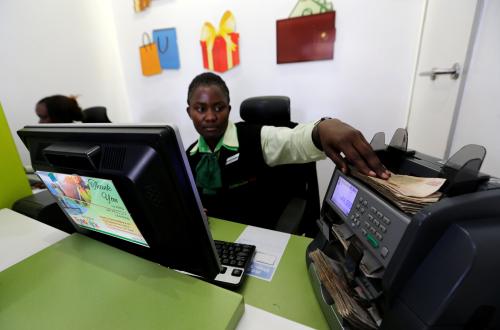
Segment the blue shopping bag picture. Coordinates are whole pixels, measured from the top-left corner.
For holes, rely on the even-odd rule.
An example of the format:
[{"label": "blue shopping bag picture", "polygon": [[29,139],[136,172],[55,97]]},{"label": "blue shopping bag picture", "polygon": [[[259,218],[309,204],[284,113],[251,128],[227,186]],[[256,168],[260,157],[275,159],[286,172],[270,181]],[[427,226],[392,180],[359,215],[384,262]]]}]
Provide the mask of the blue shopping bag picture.
[{"label": "blue shopping bag picture", "polygon": [[163,69],[180,69],[180,64],[179,55],[177,42],[176,29],[174,28],[167,28],[161,29],[153,30],[153,41],[157,44],[158,55],[160,60],[160,64]]}]

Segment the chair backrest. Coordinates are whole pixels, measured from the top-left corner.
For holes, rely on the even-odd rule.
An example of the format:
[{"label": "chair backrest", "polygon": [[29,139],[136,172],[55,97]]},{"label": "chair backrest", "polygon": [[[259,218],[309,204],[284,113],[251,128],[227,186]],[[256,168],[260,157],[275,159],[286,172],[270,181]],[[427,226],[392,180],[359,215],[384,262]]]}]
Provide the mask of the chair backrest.
[{"label": "chair backrest", "polygon": [[[320,204],[318,183],[315,162],[303,164],[290,164],[271,167],[265,175],[268,185],[273,191],[277,197],[277,207],[282,208],[280,219],[276,219],[275,229],[296,234],[305,234],[312,237],[317,233],[316,221],[319,217],[320,211]],[[240,107],[240,117],[246,122],[254,124],[293,128],[298,124],[291,121],[290,110],[290,98],[286,96],[262,96],[249,98],[243,101]]]},{"label": "chair backrest", "polygon": [[292,124],[290,112],[290,98],[286,96],[261,96],[259,97],[255,97],[249,98],[243,101],[240,107],[240,117],[245,121],[253,124],[288,127]]},{"label": "chair backrest", "polygon": [[94,106],[96,107],[91,107],[83,110],[82,113],[83,117],[82,122],[85,123],[111,123],[111,122],[108,117],[107,114],[106,108],[102,106]]}]

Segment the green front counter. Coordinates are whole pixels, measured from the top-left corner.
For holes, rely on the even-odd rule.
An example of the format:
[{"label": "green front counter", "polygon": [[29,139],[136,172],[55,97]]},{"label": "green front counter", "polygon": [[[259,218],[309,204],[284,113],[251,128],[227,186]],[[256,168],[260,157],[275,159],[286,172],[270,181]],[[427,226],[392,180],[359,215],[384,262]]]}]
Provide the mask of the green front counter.
[{"label": "green front counter", "polygon": [[[0,273],[0,329],[185,329],[219,329],[234,328],[243,314],[245,303],[299,323],[318,329],[328,329],[328,325],[323,315],[309,279],[305,259],[305,250],[311,239],[292,235],[274,277],[270,282],[249,276],[243,285],[236,293],[169,269],[119,250],[79,234],[73,235],[47,248]],[[244,225],[211,218],[209,222],[214,239],[230,241],[235,241],[244,229]]]},{"label": "green front counter", "polygon": [[174,271],[137,257],[78,234],[73,235],[49,247],[0,273],[0,329],[13,329],[17,330],[30,329],[73,329],[91,330],[98,329],[229,329],[235,328],[244,311],[244,301],[241,295]]}]

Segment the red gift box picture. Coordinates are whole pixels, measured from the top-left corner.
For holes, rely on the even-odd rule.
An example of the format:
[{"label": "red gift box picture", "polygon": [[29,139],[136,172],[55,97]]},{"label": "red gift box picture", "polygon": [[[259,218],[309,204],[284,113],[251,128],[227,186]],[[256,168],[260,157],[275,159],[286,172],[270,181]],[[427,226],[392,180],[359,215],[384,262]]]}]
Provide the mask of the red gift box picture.
[{"label": "red gift box picture", "polygon": [[230,11],[226,11],[222,17],[219,24],[219,28],[218,32],[211,23],[207,22],[203,25],[202,30],[200,43],[202,49],[203,65],[206,69],[222,73],[230,69],[239,64],[240,60],[239,55],[239,34],[235,32],[235,19],[233,15]]}]

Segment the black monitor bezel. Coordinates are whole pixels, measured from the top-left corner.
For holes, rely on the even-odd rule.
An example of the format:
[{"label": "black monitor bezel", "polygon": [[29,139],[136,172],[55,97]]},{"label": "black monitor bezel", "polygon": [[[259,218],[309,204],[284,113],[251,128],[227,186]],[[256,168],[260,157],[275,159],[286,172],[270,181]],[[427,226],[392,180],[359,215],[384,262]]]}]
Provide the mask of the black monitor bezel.
[{"label": "black monitor bezel", "polygon": [[[145,247],[103,234],[85,229],[70,221],[78,232],[94,238],[134,254],[159,263],[165,266],[195,274],[212,280],[221,268],[208,225],[208,220],[204,212],[177,127],[171,124],[151,125],[144,124],[132,125],[102,124],[45,124],[25,127],[17,132],[30,152],[32,165],[35,170],[102,178],[113,182],[137,226],[151,248]],[[153,214],[151,203],[147,201],[144,192],[137,188],[136,177],[130,179],[130,174],[102,168],[102,163],[98,163],[97,168],[73,168],[52,164],[43,155],[43,149],[53,146],[79,146],[84,149],[93,145],[104,147],[124,147],[130,149],[144,147],[149,156],[153,152],[157,155],[152,155],[157,171],[159,164],[164,165],[164,172],[156,177],[163,183],[172,183],[161,188],[159,193],[173,196],[172,191],[177,192],[175,215],[184,214],[182,221],[177,220],[173,222],[167,216],[162,223],[154,218],[159,216]],[[161,209],[165,205],[156,205]],[[152,175],[150,172],[142,176]],[[150,182],[155,178],[148,178]],[[96,160],[102,162],[102,158]]]}]

